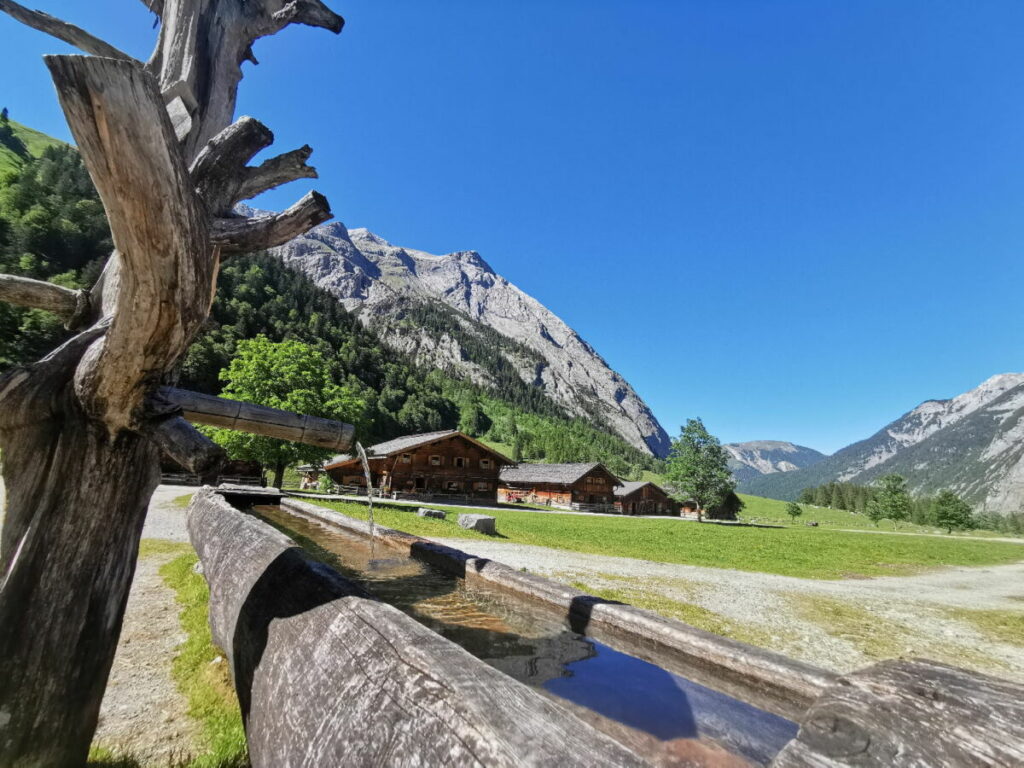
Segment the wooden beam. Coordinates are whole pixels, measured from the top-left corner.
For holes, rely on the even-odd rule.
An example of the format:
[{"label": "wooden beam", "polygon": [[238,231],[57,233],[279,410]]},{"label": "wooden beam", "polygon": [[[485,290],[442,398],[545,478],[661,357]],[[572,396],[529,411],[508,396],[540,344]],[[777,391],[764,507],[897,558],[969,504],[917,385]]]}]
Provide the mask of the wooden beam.
[{"label": "wooden beam", "polygon": [[142,63],[99,38],[74,25],[40,11],[29,9],[12,0],[0,0],[0,9],[21,23],[59,39],[87,53],[97,56],[127,61],[141,67]]},{"label": "wooden beam", "polygon": [[314,446],[340,452],[346,451],[351,447],[354,436],[354,426],[345,423],[313,416],[301,415],[264,406],[163,386],[158,392],[159,397],[181,408],[183,416],[191,422],[230,429]]},{"label": "wooden beam", "polygon": [[178,415],[159,420],[145,429],[145,433],[158,445],[165,455],[169,457],[193,474],[202,475],[221,466],[226,459],[225,450],[201,433],[185,419]]}]

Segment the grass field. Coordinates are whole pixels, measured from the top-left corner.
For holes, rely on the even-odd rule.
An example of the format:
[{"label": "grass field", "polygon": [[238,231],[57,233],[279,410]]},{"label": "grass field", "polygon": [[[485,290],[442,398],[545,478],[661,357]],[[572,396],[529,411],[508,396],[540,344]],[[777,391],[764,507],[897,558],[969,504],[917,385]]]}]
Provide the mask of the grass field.
[{"label": "grass field", "polygon": [[[818,522],[819,526],[834,528],[855,529],[946,534],[946,530],[930,526],[923,526],[904,521],[897,526],[890,520],[883,520],[876,527],[866,515],[828,508],[802,504],[803,514],[794,521],[786,513],[787,502],[755,496],[739,494],[745,505],[741,513],[743,521],[805,527],[808,522]],[[954,534],[963,537],[1013,537],[1013,535],[991,531],[970,531]]]},{"label": "grass field", "polygon": [[[519,510],[500,510],[487,513],[496,517],[499,535],[507,541],[587,553],[822,579],[834,579],[886,575],[903,575],[949,565],[972,566],[992,565],[1024,561],[1024,545],[973,539],[897,536],[870,536],[857,533],[805,527],[764,528],[707,524],[667,519],[548,514]],[[454,520],[466,510],[449,509],[449,519],[442,521],[417,517],[413,508],[374,503],[375,519],[379,524],[422,536],[479,539],[489,537],[459,528]],[[353,517],[367,519],[366,505],[354,502],[315,502]]]}]

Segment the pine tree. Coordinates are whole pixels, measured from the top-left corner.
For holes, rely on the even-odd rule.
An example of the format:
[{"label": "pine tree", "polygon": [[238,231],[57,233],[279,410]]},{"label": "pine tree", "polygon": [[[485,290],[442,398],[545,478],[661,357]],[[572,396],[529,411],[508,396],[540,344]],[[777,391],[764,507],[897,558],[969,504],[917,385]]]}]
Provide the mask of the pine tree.
[{"label": "pine tree", "polygon": [[[905,479],[900,475],[893,473],[880,478],[875,498],[869,508],[869,516],[876,525],[880,519],[887,518],[893,521],[895,526],[898,522],[907,520],[910,514],[911,500],[906,485]],[[870,511],[873,505],[874,512]]]}]

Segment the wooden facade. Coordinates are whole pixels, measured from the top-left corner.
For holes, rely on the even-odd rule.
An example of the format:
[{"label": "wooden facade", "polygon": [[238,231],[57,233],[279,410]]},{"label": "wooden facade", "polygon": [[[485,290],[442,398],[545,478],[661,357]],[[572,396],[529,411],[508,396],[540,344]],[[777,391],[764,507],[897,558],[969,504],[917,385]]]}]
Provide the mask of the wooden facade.
[{"label": "wooden facade", "polygon": [[599,463],[580,464],[522,464],[502,470],[498,492],[498,501],[504,503],[519,503],[544,504],[555,507],[571,509],[575,508],[597,511],[614,508],[614,488],[621,483],[616,476]]},{"label": "wooden facade", "polygon": [[652,482],[646,481],[623,481],[621,486],[615,489],[615,507],[620,513],[630,515],[679,515],[680,507],[679,503],[675,501],[661,488]]},{"label": "wooden facade", "polygon": [[[373,486],[384,493],[403,494],[418,496],[463,496],[480,500],[495,501],[501,468],[512,463],[506,457],[465,434],[453,429],[398,438],[370,447],[367,452]],[[366,481],[362,465],[358,457],[342,456],[327,464],[324,469],[338,485],[365,487]]]}]

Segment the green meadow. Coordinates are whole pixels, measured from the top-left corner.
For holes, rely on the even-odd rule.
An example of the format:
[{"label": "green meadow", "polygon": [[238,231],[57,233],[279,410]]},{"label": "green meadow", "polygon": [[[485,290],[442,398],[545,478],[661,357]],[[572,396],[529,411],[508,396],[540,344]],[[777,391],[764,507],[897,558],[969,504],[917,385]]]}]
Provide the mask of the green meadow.
[{"label": "green meadow", "polygon": [[[675,518],[662,519],[541,513],[527,510],[488,510],[497,520],[499,540],[593,554],[820,579],[836,579],[891,575],[905,575],[945,566],[984,566],[1024,561],[1024,545],[979,539],[920,536],[867,535],[819,527],[760,527],[689,522]],[[449,512],[449,518],[443,521],[417,517],[414,508],[374,503],[376,523],[426,537],[491,539],[485,535],[461,529],[455,521],[463,509],[431,505]],[[318,505],[364,520],[368,512],[365,503],[316,501]]]}]

